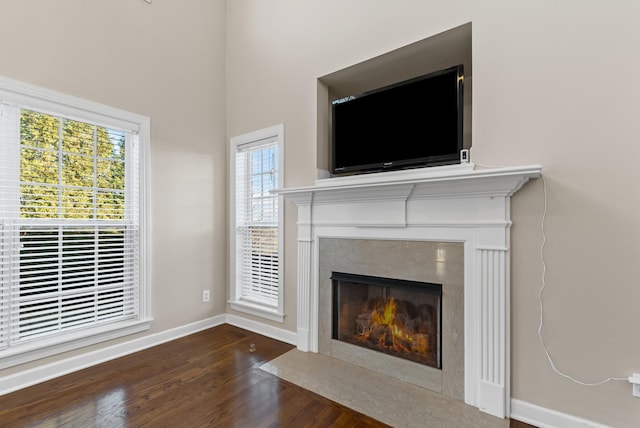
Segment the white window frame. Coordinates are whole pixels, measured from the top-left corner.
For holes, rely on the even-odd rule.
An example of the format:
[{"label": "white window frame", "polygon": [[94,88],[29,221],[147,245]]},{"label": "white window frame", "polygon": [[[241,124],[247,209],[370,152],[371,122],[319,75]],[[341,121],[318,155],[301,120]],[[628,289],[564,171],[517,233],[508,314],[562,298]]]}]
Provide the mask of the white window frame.
[{"label": "white window frame", "polygon": [[230,175],[229,210],[230,236],[229,240],[230,254],[230,298],[229,303],[231,308],[238,311],[281,323],[284,323],[284,259],[283,255],[284,231],[284,199],[282,195],[278,195],[277,199],[278,207],[277,213],[278,233],[278,290],[277,305],[273,306],[242,298],[242,285],[239,280],[237,273],[238,264],[236,248],[237,228],[237,216],[238,202],[236,197],[238,193],[238,185],[236,165],[236,154],[243,148],[260,145],[271,142],[277,143],[278,151],[278,188],[283,188],[284,166],[284,124],[279,124],[270,127],[230,138],[230,158],[229,167]]},{"label": "white window frame", "polygon": [[[11,346],[0,351],[0,369],[18,365],[24,363],[147,330],[153,320],[151,313],[150,247],[149,224],[149,169],[150,119],[147,117],[25,83],[0,76],[0,110],[3,104],[21,106],[102,126],[114,127],[136,133],[138,137],[139,149],[139,224],[138,285],[137,318],[64,333]],[[8,299],[4,284],[0,284],[0,328],[5,328]]]}]

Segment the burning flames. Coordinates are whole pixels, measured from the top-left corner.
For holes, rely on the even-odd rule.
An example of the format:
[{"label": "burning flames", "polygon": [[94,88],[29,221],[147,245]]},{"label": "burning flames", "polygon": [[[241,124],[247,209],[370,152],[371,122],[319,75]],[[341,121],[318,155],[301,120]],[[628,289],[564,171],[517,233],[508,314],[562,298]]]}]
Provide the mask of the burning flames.
[{"label": "burning flames", "polygon": [[403,353],[411,353],[426,354],[428,351],[428,334],[417,332],[411,325],[407,325],[409,320],[406,317],[398,316],[397,309],[397,304],[395,298],[391,298],[387,300],[378,303],[370,313],[366,313],[359,316],[357,321],[358,327],[358,336],[360,340],[368,342],[372,345],[383,348],[388,351]]},{"label": "burning flames", "polygon": [[390,298],[383,306],[381,311],[379,304],[372,312],[372,322],[388,326],[393,326],[393,322],[395,318],[396,312],[396,302],[394,298]]}]

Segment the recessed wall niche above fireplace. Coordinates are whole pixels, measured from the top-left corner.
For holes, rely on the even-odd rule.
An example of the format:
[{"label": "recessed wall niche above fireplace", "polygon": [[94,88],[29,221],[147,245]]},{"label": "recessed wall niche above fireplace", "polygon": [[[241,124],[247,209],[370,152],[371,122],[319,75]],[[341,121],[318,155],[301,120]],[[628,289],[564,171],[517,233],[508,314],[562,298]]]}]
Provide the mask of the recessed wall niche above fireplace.
[{"label": "recessed wall niche above fireplace", "polygon": [[[459,26],[319,77],[317,88],[317,149],[316,158],[319,177],[328,177],[332,173],[339,174],[352,173],[366,169],[388,169],[404,168],[417,163],[424,165],[449,164],[457,162],[456,147],[460,142],[467,149],[472,148],[472,96],[473,92],[472,35],[472,23],[468,22]],[[362,136],[368,132],[360,126],[351,128],[366,144],[356,141],[339,143],[341,153],[334,153],[332,141],[335,122],[345,118],[340,115],[333,117],[333,101],[355,98],[356,105],[364,100],[357,95],[368,94],[366,99],[379,89],[460,65],[464,69],[464,85],[460,85],[463,91],[459,93],[457,118],[463,121],[456,126],[456,140],[459,135],[463,141],[449,140],[450,144],[446,144],[444,139],[429,139],[437,129],[442,129],[439,125],[423,128],[420,133],[407,133],[408,125],[402,125],[403,131],[393,132],[392,126],[388,131],[393,135],[411,135],[411,144],[407,145],[407,141],[389,141],[383,139],[376,150],[367,150],[375,138],[381,136],[382,122],[387,125],[395,121],[392,112],[378,120],[371,120],[370,113],[363,116],[376,124],[374,134],[370,139]],[[378,163],[380,157],[394,157],[393,162],[367,166],[363,164]],[[402,122],[407,121],[411,114],[396,117]],[[429,152],[428,158],[417,159],[412,155],[424,155]],[[334,158],[338,170],[331,172]],[[380,114],[385,108],[375,108],[375,114]],[[417,125],[427,126],[426,122],[417,120]],[[424,109],[429,101],[419,103]],[[388,91],[384,97],[386,102],[389,95]],[[353,156],[359,152],[362,157]],[[414,96],[420,92],[413,90]],[[428,97],[432,102],[434,97]],[[401,157],[405,162],[399,162]]]}]

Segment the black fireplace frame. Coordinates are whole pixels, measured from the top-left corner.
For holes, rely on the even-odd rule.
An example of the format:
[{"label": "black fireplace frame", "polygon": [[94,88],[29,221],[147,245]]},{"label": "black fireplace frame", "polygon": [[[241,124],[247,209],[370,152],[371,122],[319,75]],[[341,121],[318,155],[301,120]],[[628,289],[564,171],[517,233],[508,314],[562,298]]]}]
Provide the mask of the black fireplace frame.
[{"label": "black fireplace frame", "polygon": [[442,284],[394,278],[390,278],[340,272],[332,272],[331,279],[332,283],[331,308],[332,332],[332,339],[339,340],[338,321],[339,314],[338,301],[336,297],[338,292],[339,282],[344,281],[364,285],[372,285],[376,286],[414,290],[418,288],[422,291],[428,290],[429,293],[437,295],[440,301],[440,307],[438,313],[438,324],[439,332],[438,337],[437,368],[442,369],[442,331],[443,327],[442,322]]}]

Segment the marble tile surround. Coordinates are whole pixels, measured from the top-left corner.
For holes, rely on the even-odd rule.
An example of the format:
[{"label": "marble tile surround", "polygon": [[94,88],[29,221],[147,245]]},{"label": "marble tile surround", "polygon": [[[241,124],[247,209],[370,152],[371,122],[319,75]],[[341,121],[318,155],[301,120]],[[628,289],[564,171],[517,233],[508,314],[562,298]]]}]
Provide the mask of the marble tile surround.
[{"label": "marble tile surround", "polygon": [[[463,401],[464,395],[464,249],[463,243],[419,241],[329,238],[321,238],[319,244],[319,320],[318,353],[332,357],[423,388]],[[334,271],[442,284],[442,370],[438,369],[331,339],[331,275]]]},{"label": "marble tile surround", "polygon": [[509,428],[509,420],[490,415],[461,401],[387,376],[322,354],[305,352],[294,349],[269,362],[262,365],[260,369],[397,428],[422,428],[427,427],[450,428]]}]

